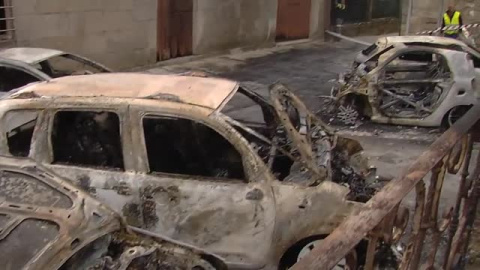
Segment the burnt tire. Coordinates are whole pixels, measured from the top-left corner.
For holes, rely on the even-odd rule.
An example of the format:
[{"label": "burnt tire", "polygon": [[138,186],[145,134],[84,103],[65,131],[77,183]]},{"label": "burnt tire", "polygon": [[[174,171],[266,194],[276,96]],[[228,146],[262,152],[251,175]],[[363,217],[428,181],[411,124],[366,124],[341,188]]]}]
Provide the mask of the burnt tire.
[{"label": "burnt tire", "polygon": [[445,129],[449,128],[464,115],[465,115],[472,106],[468,106],[464,105],[462,106],[458,106],[453,108],[445,115],[442,123],[442,127]]},{"label": "burnt tire", "polygon": [[[317,237],[312,237],[301,241],[296,244],[285,253],[280,262],[278,269],[281,270],[288,270],[296,263],[310,252],[315,246],[315,244],[319,244],[326,236],[319,236]],[[337,263],[337,264],[333,269],[345,269],[354,270],[358,269],[358,264],[357,251],[358,250],[354,249]]]}]

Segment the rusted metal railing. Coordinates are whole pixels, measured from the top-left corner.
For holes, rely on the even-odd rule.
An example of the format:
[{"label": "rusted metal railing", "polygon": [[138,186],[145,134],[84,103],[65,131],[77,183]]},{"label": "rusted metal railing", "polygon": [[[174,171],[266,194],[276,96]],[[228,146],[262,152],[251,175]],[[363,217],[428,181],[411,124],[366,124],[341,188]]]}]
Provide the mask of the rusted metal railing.
[{"label": "rusted metal railing", "polygon": [[[339,227],[291,269],[298,270],[321,269],[331,269],[348,254],[359,249],[359,243],[367,241],[367,246],[362,257],[364,269],[376,269],[380,244],[394,242],[395,235],[394,222],[401,202],[411,191],[415,189],[415,204],[414,211],[409,223],[411,227],[401,240],[406,243],[406,248],[395,268],[402,269],[463,269],[468,245],[480,194],[480,155],[473,155],[473,146],[476,139],[477,123],[480,118],[480,104],[473,107],[456,123],[431,145],[411,166],[404,175],[390,182],[368,201],[360,211],[348,217]],[[459,175],[457,196],[454,204],[443,209],[449,209],[440,217],[439,215],[442,191],[445,178],[448,174]],[[475,165],[471,174],[471,163]],[[429,180],[427,188],[425,179]]]}]

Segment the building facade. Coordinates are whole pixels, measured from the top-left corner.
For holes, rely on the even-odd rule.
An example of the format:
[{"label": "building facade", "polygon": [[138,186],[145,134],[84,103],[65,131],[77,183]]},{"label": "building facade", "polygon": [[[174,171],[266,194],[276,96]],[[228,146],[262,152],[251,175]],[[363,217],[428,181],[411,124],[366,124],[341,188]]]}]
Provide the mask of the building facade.
[{"label": "building facade", "polygon": [[52,48],[80,54],[117,69],[121,69],[155,62],[156,52],[156,27],[157,21],[156,0],[0,0],[7,8],[7,13],[11,13],[13,18],[10,22],[10,40],[2,42],[3,46],[19,46]]},{"label": "building facade", "polygon": [[80,54],[117,69],[121,69],[153,63],[157,61],[186,55],[212,53],[240,47],[257,47],[273,45],[277,39],[322,38],[324,30],[325,5],[324,0],[40,0],[0,0],[0,47],[19,46],[54,48]]},{"label": "building facade", "polygon": [[[42,47],[62,50],[83,55],[118,70],[152,63],[177,57],[227,51],[234,48],[255,48],[269,46],[284,40],[315,38],[323,39],[325,29],[330,29],[334,0],[0,0],[0,47],[15,46]],[[347,23],[394,15],[398,12],[395,7],[387,9],[380,7],[399,0],[341,0],[347,4]],[[368,3],[357,8],[357,1]]]},{"label": "building facade", "polygon": [[[463,21],[464,24],[475,23],[479,23],[478,16],[480,13],[480,0],[441,0],[419,1],[412,1],[410,20],[408,20],[409,0],[402,0],[402,17],[401,34],[407,34],[407,21],[409,21],[408,34],[414,34],[422,31],[433,30],[441,26],[443,15],[449,5],[455,5],[456,9],[462,13]],[[479,29],[472,29],[471,32],[475,35],[479,34]]]}]

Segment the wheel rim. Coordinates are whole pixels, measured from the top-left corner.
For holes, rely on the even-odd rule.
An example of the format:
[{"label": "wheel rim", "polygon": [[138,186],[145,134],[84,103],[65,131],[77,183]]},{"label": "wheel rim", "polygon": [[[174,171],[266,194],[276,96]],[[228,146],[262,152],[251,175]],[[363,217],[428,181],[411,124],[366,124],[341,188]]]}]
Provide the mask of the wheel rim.
[{"label": "wheel rim", "polygon": [[463,107],[455,107],[449,112],[448,117],[448,125],[451,126],[457,121],[465,114],[468,109],[466,109]]},{"label": "wheel rim", "polygon": [[[356,255],[355,251],[352,251],[345,257],[340,260],[332,269],[333,270],[342,270],[346,269],[351,270],[355,270],[356,268]],[[301,251],[299,253],[297,258],[297,262],[299,261],[306,256],[314,249],[316,245],[318,245],[323,241],[321,240],[317,240],[310,243],[303,247]]]}]

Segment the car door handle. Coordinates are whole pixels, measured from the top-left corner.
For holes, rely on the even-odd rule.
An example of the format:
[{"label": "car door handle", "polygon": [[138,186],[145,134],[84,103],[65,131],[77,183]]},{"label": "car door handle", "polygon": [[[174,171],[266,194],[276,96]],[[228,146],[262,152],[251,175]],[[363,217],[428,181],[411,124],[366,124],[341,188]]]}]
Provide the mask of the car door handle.
[{"label": "car door handle", "polygon": [[246,199],[249,200],[257,200],[257,201],[262,199],[264,195],[262,190],[256,188],[250,191],[246,194]]}]

